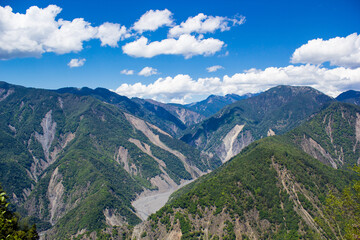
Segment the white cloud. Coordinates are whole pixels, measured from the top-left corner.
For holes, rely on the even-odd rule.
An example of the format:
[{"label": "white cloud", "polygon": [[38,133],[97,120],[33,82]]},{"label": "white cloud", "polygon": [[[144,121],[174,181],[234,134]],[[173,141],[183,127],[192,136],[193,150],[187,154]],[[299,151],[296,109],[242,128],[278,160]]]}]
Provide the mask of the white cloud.
[{"label": "white cloud", "polygon": [[205,69],[209,72],[216,72],[218,70],[223,69],[225,68],[219,65],[214,65],[216,66],[212,66]]},{"label": "white cloud", "polygon": [[91,24],[85,21],[81,18],[77,18],[72,21],[66,21],[61,19],[56,23],[60,28],[52,32],[50,32],[48,37],[42,40],[39,44],[42,44],[45,51],[48,52],[54,52],[58,54],[63,54],[73,52],[80,52],[83,48],[83,42],[94,38],[97,32],[96,28],[92,27]]},{"label": "white cloud", "polygon": [[68,64],[69,67],[71,68],[76,67],[80,67],[84,65],[86,60],[85,58],[80,58],[78,59],[71,59],[71,60]]},{"label": "white cloud", "polygon": [[308,64],[308,65],[295,66],[291,65],[282,68],[272,67],[266,68],[265,70],[251,69],[244,72],[235,74],[232,76],[225,75],[222,79],[218,78],[200,78],[196,80],[187,75],[179,75],[173,77],[160,78],[153,83],[147,85],[142,83],[128,84],[123,84],[115,91],[119,94],[134,97],[151,98],[159,101],[168,102],[178,102],[182,103],[189,102],[200,97],[204,97],[213,94],[224,95],[229,93],[244,94],[251,92],[254,93],[266,90],[277,85],[294,85],[311,86],[329,95],[334,97],[343,91],[350,89],[360,89],[360,68],[354,69],[345,68],[341,67],[332,69],[324,68]]},{"label": "white cloud", "polygon": [[224,45],[224,42],[217,39],[211,38],[206,39],[196,38],[190,35],[182,35],[177,39],[165,39],[161,41],[156,41],[148,43],[148,39],[146,37],[142,37],[134,42],[129,43],[122,47],[124,53],[131,56],[136,57],[140,57],[151,58],[155,56],[163,54],[170,55],[182,55],[186,58],[190,58],[196,55],[203,55],[205,56],[212,55],[221,50]]},{"label": "white cloud", "polygon": [[45,8],[33,6],[26,10],[26,14],[14,13],[11,7],[8,6],[4,7],[0,6],[0,59],[4,60],[19,57],[39,57],[46,52],[53,52],[57,54],[63,54],[73,52],[80,52],[83,48],[83,42],[98,38],[101,40],[101,45],[117,46],[117,41],[126,35],[126,29],[117,24],[105,23],[99,27],[92,27],[90,23],[81,18],[76,18],[71,21],[61,19],[55,20],[56,16],[63,10],[55,5],[50,5]]},{"label": "white cloud", "polygon": [[175,26],[169,30],[169,37],[178,37],[184,34],[190,34],[194,32],[202,34],[207,33],[212,33],[219,29],[222,31],[226,31],[230,29],[231,26],[244,24],[246,18],[242,16],[240,17],[231,19],[226,17],[214,16],[208,16],[200,12],[196,17],[190,17],[184,22],[179,25]]},{"label": "white cloud", "polygon": [[128,75],[133,75],[134,74],[134,70],[131,70],[125,69],[121,71],[121,74]]},{"label": "white cloud", "polygon": [[118,47],[118,44],[119,40],[122,40],[126,38],[130,37],[130,35],[127,30],[125,26],[120,26],[120,24],[116,24],[107,22],[98,27],[98,32],[97,36],[101,41],[101,46],[105,46],[107,45],[111,47]]},{"label": "white cloud", "polygon": [[154,31],[163,26],[171,26],[173,22],[172,15],[172,13],[167,9],[163,9],[165,10],[150,10],[143,14],[137,22],[135,22],[132,28],[140,33],[144,32],[145,31]]},{"label": "white cloud", "polygon": [[321,64],[325,62],[330,62],[331,65],[338,66],[348,67],[353,68],[360,67],[360,36],[356,32],[346,37],[340,37],[332,38],[328,40],[324,40],[320,38],[308,41],[308,43],[301,46],[300,48],[296,49],[292,56],[291,63],[302,63]]},{"label": "white cloud", "polygon": [[138,74],[138,75],[147,77],[153,75],[158,74],[158,73],[157,69],[150,67],[144,67]]},{"label": "white cloud", "polygon": [[[216,91],[215,87],[220,84],[220,78],[207,78],[194,80],[188,75],[184,75],[180,74],[172,78],[173,77],[160,78],[153,83],[146,85],[141,83],[129,84],[123,84],[115,91],[121,95],[125,95],[131,97],[138,96],[136,97],[150,98],[158,100],[166,101],[170,102],[170,100],[179,102],[183,99],[187,99],[190,95],[195,94],[205,94],[209,92]],[[208,89],[204,88],[204,86],[211,87]]]}]

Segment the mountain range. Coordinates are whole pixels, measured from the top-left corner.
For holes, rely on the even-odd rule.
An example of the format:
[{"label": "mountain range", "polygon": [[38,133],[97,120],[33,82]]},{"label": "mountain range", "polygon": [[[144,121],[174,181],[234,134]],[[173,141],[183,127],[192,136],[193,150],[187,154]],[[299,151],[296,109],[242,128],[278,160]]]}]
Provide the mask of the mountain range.
[{"label": "mountain range", "polygon": [[[212,96],[201,102],[185,105],[160,103],[153,100],[134,98],[130,99],[103,88],[64,88],[57,90],[32,89],[0,82],[0,182],[10,197],[13,209],[20,213],[29,224],[36,223],[43,239],[61,239],[76,236],[80,239],[110,238],[121,239],[132,236],[138,239],[174,239],[198,237],[228,239],[245,237],[253,239],[298,237],[311,238],[333,238],[342,235],[328,221],[329,217],[324,210],[325,198],[329,190],[339,192],[356,177],[348,168],[360,162],[360,111],[356,101],[358,92],[345,93],[334,99],[310,87],[278,86],[260,94],[240,96],[234,94],[223,96]],[[170,202],[162,208],[170,194],[186,184],[172,195]]]},{"label": "mountain range", "polygon": [[[313,116],[298,127],[281,136],[272,136],[256,141],[243,149],[240,153],[219,168],[176,192],[172,195],[169,203],[136,229],[134,235],[143,239],[236,239],[339,239],[344,235],[343,229],[339,229],[327,207],[327,196],[329,192],[339,192],[346,186],[359,177],[347,169],[355,164],[359,165],[360,149],[358,145],[360,129],[360,107],[350,104],[334,102]],[[142,238],[139,232],[146,232],[149,237]]]},{"label": "mountain range", "polygon": [[335,100],[312,88],[308,87],[300,87],[278,86],[256,96],[230,104],[214,115],[200,123],[188,129],[181,138],[181,140],[195,147],[217,155],[218,155],[224,163],[237,154],[245,147],[255,140],[263,138],[267,136],[282,134],[297,126],[315,113]]}]

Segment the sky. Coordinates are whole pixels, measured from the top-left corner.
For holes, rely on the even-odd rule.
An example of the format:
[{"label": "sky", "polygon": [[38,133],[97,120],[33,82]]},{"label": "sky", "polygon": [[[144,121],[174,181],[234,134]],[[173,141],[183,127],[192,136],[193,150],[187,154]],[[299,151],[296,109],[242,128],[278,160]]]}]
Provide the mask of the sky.
[{"label": "sky", "polygon": [[149,98],[164,102],[188,103],[201,100],[211,94],[222,95],[232,93],[241,94],[261,92],[277,85],[304,85],[313,87],[333,97],[349,89],[360,90],[360,0],[345,0],[259,1],[255,0],[191,1],[122,1],[104,0],[100,1],[68,0],[57,1],[41,0],[1,0],[0,8],[0,80],[13,84],[39,88],[54,89],[65,87],[103,87],[129,97]]}]

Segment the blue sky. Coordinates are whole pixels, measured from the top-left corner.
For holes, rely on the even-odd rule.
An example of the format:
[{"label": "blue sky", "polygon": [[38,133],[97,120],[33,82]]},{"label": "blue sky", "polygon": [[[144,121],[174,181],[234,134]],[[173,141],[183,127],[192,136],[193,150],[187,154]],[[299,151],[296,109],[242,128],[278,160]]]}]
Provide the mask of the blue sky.
[{"label": "blue sky", "polygon": [[[92,88],[101,87],[112,89],[122,95],[143,97],[168,102],[190,102],[200,100],[210,94],[217,94],[257,92],[279,84],[302,85],[309,85],[333,96],[347,89],[360,90],[360,0],[296,1],[133,1],[57,1],[32,1],[2,0],[0,4],[0,59],[1,81],[32,87],[52,89],[71,86],[78,87],[87,86]],[[189,24],[179,30],[177,35],[170,35],[171,31],[189,18],[199,17],[202,13],[201,27],[190,29],[194,25]],[[50,5],[55,5],[53,17],[39,18]],[[28,9],[35,6],[38,8],[24,23],[20,22]],[[106,22],[110,23],[111,28],[103,28],[107,39],[99,37],[100,27]],[[219,20],[211,23],[212,29],[206,31],[205,20]],[[66,23],[59,23],[60,19],[69,21],[69,30],[65,31]],[[219,66],[217,71],[209,72],[206,68]],[[142,23],[138,20],[147,13],[148,17]],[[143,39],[147,38],[147,44],[137,45]],[[79,17],[84,20],[75,26],[75,22]],[[151,21],[152,30],[145,24]],[[164,54],[170,47],[172,54]],[[78,26],[81,32],[73,31]],[[123,74],[126,70],[133,75]],[[116,35],[116,27],[121,37]],[[158,46],[151,44],[158,41]],[[58,25],[54,30],[54,23]]]}]

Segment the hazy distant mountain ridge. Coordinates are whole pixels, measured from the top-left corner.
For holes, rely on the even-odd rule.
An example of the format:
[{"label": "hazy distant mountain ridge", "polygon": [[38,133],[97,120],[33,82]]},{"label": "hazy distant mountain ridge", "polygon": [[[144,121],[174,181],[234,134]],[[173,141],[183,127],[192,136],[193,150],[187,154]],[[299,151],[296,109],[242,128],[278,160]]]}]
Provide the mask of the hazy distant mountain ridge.
[{"label": "hazy distant mountain ridge", "polygon": [[[236,94],[228,94],[224,96],[212,95],[211,95],[207,98],[206,99],[201,101],[183,105],[179,105],[181,106],[188,109],[198,113],[206,117],[209,117],[214,114],[221,110],[224,107],[237,101],[251,97],[256,95],[258,94],[247,94],[240,96]],[[180,104],[176,104],[177,106]]]},{"label": "hazy distant mountain ridge", "polygon": [[351,90],[341,93],[337,98],[336,96],[336,100],[343,102],[350,103],[357,105],[360,105],[360,92],[358,91]]}]

